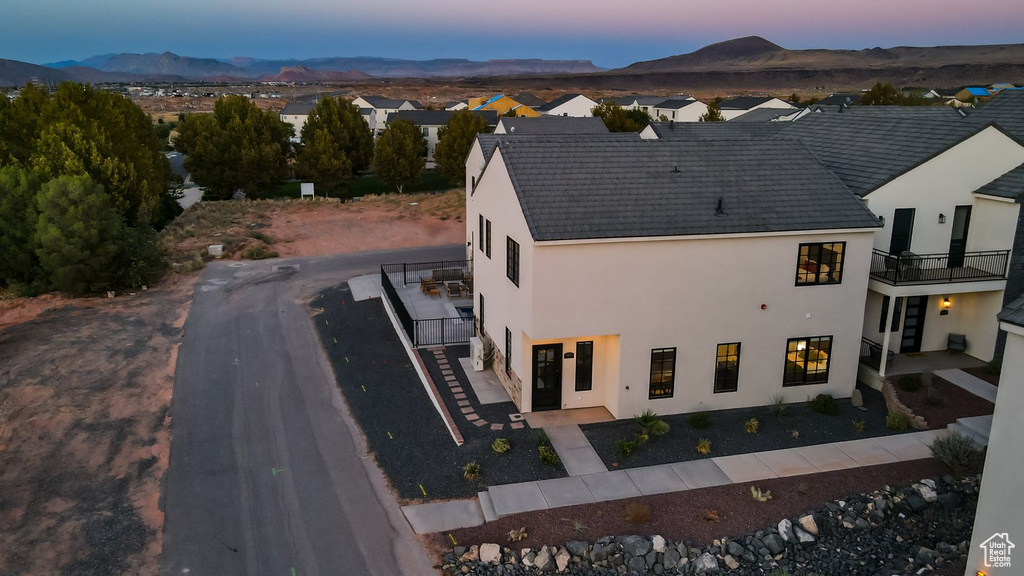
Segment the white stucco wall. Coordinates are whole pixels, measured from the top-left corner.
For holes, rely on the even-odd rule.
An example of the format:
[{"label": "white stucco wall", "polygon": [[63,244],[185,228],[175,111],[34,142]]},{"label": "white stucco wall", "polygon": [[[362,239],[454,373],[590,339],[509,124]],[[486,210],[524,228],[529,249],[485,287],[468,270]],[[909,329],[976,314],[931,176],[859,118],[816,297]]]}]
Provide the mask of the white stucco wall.
[{"label": "white stucco wall", "polygon": [[653,108],[651,115],[654,120],[658,120],[663,116],[671,121],[682,122],[698,122],[703,115],[708,112],[708,106],[702,102],[696,101],[679,109]]},{"label": "white stucco wall", "polygon": [[1005,323],[1001,326],[1007,331],[1006,345],[984,469],[978,505],[965,576],[983,573],[989,576],[1007,576],[1019,574],[1024,566],[1024,554],[1015,549],[1011,554],[1012,566],[1007,568],[990,568],[985,566],[981,544],[997,533],[1005,533],[1018,549],[1024,550],[1024,517],[1017,504],[1021,478],[1024,474],[1024,443],[1020,442],[1019,415],[1024,412],[1024,328]]},{"label": "white stucco wall", "polygon": [[592,116],[591,110],[598,104],[596,102],[582,95],[574,98],[564,103],[549,111],[543,112],[546,115],[581,117],[588,117]]}]

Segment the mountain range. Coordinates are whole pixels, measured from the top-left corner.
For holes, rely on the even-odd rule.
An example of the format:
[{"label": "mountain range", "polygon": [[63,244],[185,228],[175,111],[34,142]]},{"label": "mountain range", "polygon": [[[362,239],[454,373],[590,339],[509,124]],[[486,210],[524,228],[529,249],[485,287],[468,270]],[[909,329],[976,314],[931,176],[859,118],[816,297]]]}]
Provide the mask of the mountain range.
[{"label": "mountain range", "polygon": [[96,83],[108,82],[261,81],[322,82],[357,82],[371,78],[476,78],[475,84],[513,83],[524,86],[559,88],[622,89],[684,88],[787,89],[797,86],[863,87],[879,80],[901,85],[953,86],[1024,80],[1024,44],[961,46],[871,48],[860,50],[809,49],[789,50],[756,35],[713,44],[686,54],[635,63],[620,69],[604,70],[585,60],[541,60],[535,59],[472,61],[463,59],[412,60],[366,57],[344,57],[297,60],[269,60],[241,57],[224,60],[181,56],[168,52],[161,54],[105,54],[78,61],[62,61],[43,66],[0,59],[0,85],[20,85],[34,78],[48,82],[75,80]]}]

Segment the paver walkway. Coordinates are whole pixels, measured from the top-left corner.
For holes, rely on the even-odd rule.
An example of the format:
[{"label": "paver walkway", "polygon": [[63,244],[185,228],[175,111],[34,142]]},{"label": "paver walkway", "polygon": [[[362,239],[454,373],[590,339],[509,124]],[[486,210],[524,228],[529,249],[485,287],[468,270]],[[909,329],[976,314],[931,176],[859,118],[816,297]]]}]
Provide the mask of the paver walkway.
[{"label": "paver walkway", "polygon": [[987,382],[960,369],[936,370],[935,375],[956,385],[973,394],[995,404],[998,387]]},{"label": "paver walkway", "polygon": [[599,472],[606,472],[607,468],[577,424],[571,424],[546,428],[544,429],[560,458],[563,465],[570,476],[579,476]]}]

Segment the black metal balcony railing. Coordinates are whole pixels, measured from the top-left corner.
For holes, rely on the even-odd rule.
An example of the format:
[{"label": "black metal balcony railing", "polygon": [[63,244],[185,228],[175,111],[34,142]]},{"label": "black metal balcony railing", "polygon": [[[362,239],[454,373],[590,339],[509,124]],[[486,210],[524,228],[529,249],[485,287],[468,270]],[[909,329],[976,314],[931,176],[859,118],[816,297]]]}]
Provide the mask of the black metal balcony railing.
[{"label": "black metal balcony railing", "polygon": [[467,344],[474,334],[475,324],[473,317],[441,318],[414,318],[399,294],[396,284],[403,287],[411,283],[419,283],[421,277],[430,277],[441,281],[462,279],[471,272],[472,260],[391,264],[381,265],[381,282],[383,291],[410,341],[414,347],[440,345]]},{"label": "black metal balcony railing", "polygon": [[968,252],[961,254],[942,253],[938,254],[915,254],[907,251],[896,255],[875,249],[873,253],[870,273],[873,278],[894,285],[946,283],[1002,279],[1006,278],[1009,255],[1009,251]]},{"label": "black metal balcony railing", "polygon": [[[882,353],[882,345],[869,339],[862,337],[860,357],[860,362],[869,366],[876,370],[880,369]],[[890,365],[895,355],[893,351],[887,349],[886,354],[886,363]]]}]

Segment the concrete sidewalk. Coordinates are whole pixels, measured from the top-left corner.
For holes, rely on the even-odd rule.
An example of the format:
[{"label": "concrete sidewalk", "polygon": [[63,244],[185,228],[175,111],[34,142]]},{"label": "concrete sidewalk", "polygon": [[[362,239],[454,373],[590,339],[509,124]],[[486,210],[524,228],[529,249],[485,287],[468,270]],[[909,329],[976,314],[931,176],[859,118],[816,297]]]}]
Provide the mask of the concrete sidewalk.
[{"label": "concrete sidewalk", "polygon": [[935,375],[946,380],[963,389],[990,402],[995,403],[998,387],[968,373],[960,369],[949,369],[947,370],[938,370],[934,372]]}]

